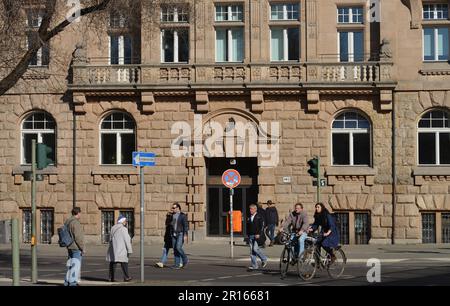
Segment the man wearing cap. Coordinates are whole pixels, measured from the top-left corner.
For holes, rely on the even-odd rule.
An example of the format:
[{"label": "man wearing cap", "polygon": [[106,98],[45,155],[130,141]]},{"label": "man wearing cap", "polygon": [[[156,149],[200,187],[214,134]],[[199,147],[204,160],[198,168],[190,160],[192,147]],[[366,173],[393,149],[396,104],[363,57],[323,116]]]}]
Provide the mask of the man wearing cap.
[{"label": "man wearing cap", "polygon": [[266,220],[267,224],[268,234],[270,241],[269,247],[272,247],[274,243],[275,237],[275,230],[278,225],[279,221],[279,218],[277,208],[275,207],[275,203],[273,203],[270,199],[267,203],[268,206],[265,212],[266,214]]},{"label": "man wearing cap", "polygon": [[123,273],[125,282],[131,281],[131,278],[128,273],[128,260],[129,256],[132,252],[131,238],[126,227],[127,223],[127,219],[121,215],[118,219],[117,224],[112,227],[110,233],[110,239],[108,251],[106,259],[110,264],[109,267],[109,278],[110,282],[115,282],[114,272],[115,274],[115,265],[120,262]]}]

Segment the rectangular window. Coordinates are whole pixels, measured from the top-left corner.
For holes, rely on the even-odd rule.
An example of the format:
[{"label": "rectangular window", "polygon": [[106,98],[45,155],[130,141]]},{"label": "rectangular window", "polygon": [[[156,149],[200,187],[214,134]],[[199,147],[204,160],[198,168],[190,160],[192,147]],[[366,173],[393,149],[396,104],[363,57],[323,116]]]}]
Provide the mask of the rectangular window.
[{"label": "rectangular window", "polygon": [[35,28],[39,28],[42,22],[44,11],[35,9],[30,9],[28,10],[27,11],[27,23],[28,27]]},{"label": "rectangular window", "polygon": [[368,133],[353,133],[353,141],[354,161],[354,165],[370,165],[370,134]]},{"label": "rectangular window", "polygon": [[32,218],[31,209],[23,209],[22,214],[22,225],[23,223],[22,237],[23,243],[31,243],[32,227]]},{"label": "rectangular window", "polygon": [[[29,66],[48,66],[49,64],[49,59],[50,55],[49,44],[47,43],[40,48],[32,58],[30,61]],[[28,48],[30,48],[37,42],[38,38],[38,33],[36,32],[29,32],[27,35],[27,42]]]},{"label": "rectangular window", "polygon": [[161,31],[162,39],[162,62],[166,63],[173,62],[189,62],[189,45],[188,30],[184,29],[174,30],[165,29]]},{"label": "rectangular window", "polygon": [[299,30],[298,28],[271,28],[271,61],[278,61],[299,60],[300,56],[299,39],[300,39]]},{"label": "rectangular window", "polygon": [[442,213],[441,218],[442,236],[442,243],[450,243],[450,213]]},{"label": "rectangular window", "polygon": [[423,19],[427,20],[438,19],[448,19],[448,4],[426,4],[424,5],[423,6]]},{"label": "rectangular window", "polygon": [[133,164],[132,159],[132,155],[135,150],[136,146],[135,134],[120,134],[121,142],[122,149],[121,150],[122,157],[121,158],[121,164],[126,165],[128,165]]},{"label": "rectangular window", "polygon": [[271,7],[271,20],[299,20],[299,5],[297,4],[272,4]]},{"label": "rectangular window", "polygon": [[112,12],[110,15],[110,28],[124,28],[128,26],[128,23],[124,15],[118,12]]},{"label": "rectangular window", "polygon": [[33,134],[29,133],[31,134],[25,133],[27,134],[23,134],[23,158],[24,156],[23,164],[31,164],[32,162],[32,142],[33,138],[37,143],[38,137],[38,135],[34,133]]},{"label": "rectangular window", "polygon": [[134,211],[132,210],[123,210],[125,211],[120,211],[120,215],[123,215],[127,220],[127,226],[130,237],[133,238],[134,236],[134,230],[135,224],[134,215]]},{"label": "rectangular window", "polygon": [[242,62],[244,59],[244,45],[243,28],[234,28],[232,29],[216,29],[216,62]]},{"label": "rectangular window", "polygon": [[348,245],[349,243],[349,213],[341,212],[337,212],[335,213],[336,219],[336,224],[339,232],[340,244],[344,245]]},{"label": "rectangular window", "polygon": [[101,224],[101,235],[102,243],[109,243],[110,239],[111,228],[113,227],[115,223],[114,216],[114,211],[110,210],[103,210],[101,213],[101,219],[102,217]]},{"label": "rectangular window", "polygon": [[355,213],[355,243],[358,244],[368,244],[370,239],[370,214],[368,213]]},{"label": "rectangular window", "polygon": [[101,163],[105,165],[112,164],[117,164],[117,135],[115,134],[102,134],[101,136],[101,140],[102,158]]},{"label": "rectangular window", "polygon": [[350,134],[347,134],[333,133],[332,137],[333,145],[333,165],[350,165]]},{"label": "rectangular window", "polygon": [[422,213],[422,243],[436,243],[436,214],[434,213]]},{"label": "rectangular window", "polygon": [[40,226],[41,232],[41,243],[46,244],[51,244],[52,237],[54,234],[54,211],[52,210],[47,209],[45,210],[40,210],[41,214],[41,228]]},{"label": "rectangular window", "polygon": [[339,46],[340,62],[358,62],[364,60],[364,36],[362,31],[340,31],[339,34]]},{"label": "rectangular window", "polygon": [[363,11],[362,7],[341,7],[337,9],[338,15],[338,23],[363,23]]},{"label": "rectangular window", "polygon": [[132,64],[132,39],[130,35],[110,35],[110,65],[117,65]]},{"label": "rectangular window", "polygon": [[439,140],[440,160],[440,164],[443,165],[443,164],[448,165],[450,164],[450,133],[439,133]]},{"label": "rectangular window", "polygon": [[22,151],[23,149],[22,156],[22,164],[27,165],[31,164],[32,160],[32,139],[36,140],[37,144],[40,141],[52,149],[51,155],[49,155],[52,160],[54,165],[56,161],[56,151],[55,134],[51,133],[41,133],[43,132],[29,133],[28,132],[23,134],[22,142],[23,140]]},{"label": "rectangular window", "polygon": [[216,18],[215,20],[219,22],[222,21],[243,21],[243,6],[241,5],[216,5]]},{"label": "rectangular window", "polygon": [[436,138],[435,133],[424,133],[420,132],[418,136],[419,136],[419,145],[418,143],[419,151],[419,164],[423,164],[424,165],[429,164],[431,165],[436,164],[437,160],[436,159]]},{"label": "rectangular window", "polygon": [[161,21],[162,23],[175,22],[188,22],[188,8],[183,6],[175,6],[177,7],[169,6],[162,6],[161,9]]},{"label": "rectangular window", "polygon": [[449,58],[449,47],[448,28],[444,27],[438,27],[434,28],[424,28],[423,33],[423,47],[424,61],[447,61]]}]

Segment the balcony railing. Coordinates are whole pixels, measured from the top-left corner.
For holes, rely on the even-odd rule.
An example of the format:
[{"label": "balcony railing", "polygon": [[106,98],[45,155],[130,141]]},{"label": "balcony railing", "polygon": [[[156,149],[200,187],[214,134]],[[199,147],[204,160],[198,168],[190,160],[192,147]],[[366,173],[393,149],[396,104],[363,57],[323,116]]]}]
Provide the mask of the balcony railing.
[{"label": "balcony railing", "polygon": [[235,86],[262,85],[266,86],[297,85],[304,83],[309,83],[318,85],[343,84],[359,86],[372,86],[377,83],[387,83],[394,82],[393,71],[393,63],[384,61],[344,62],[321,61],[301,63],[284,62],[261,64],[224,63],[216,64],[172,64],[150,65],[144,64],[118,65],[78,63],[73,65],[73,80],[72,87],[98,87],[117,86],[121,87],[142,85],[178,87],[201,86]]}]

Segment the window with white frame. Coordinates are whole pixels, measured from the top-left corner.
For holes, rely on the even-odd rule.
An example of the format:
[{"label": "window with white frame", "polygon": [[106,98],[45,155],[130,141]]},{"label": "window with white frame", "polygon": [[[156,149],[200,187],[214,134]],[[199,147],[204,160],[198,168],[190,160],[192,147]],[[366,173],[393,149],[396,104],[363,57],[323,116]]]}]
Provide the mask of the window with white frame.
[{"label": "window with white frame", "polygon": [[243,62],[244,58],[244,31],[242,27],[232,28],[224,28],[216,27],[216,62]]},{"label": "window with white frame", "polygon": [[43,143],[52,149],[51,158],[54,165],[56,154],[56,134],[55,136],[56,125],[54,120],[49,114],[42,112],[33,112],[25,118],[22,123],[21,130],[22,139],[21,140],[22,145],[21,148],[21,165],[31,165],[32,159],[32,140],[34,139],[38,143]]},{"label": "window with white frame", "polygon": [[188,22],[188,16],[189,18],[188,9],[186,6],[162,6],[161,9],[161,22],[163,23],[180,22]]},{"label": "window with white frame", "polygon": [[423,115],[418,125],[418,161],[419,165],[450,165],[450,127],[449,112],[442,110],[432,110]]},{"label": "window with white frame", "polygon": [[101,123],[100,134],[100,163],[103,165],[128,165],[132,164],[132,154],[136,148],[135,121],[128,115],[121,112],[114,112],[106,117]]},{"label": "window with white frame", "polygon": [[131,35],[125,34],[124,35],[118,34],[112,34],[109,36],[110,44],[110,56],[109,60],[111,65],[117,65],[132,64],[133,57],[132,52],[133,48],[132,43],[132,39]]},{"label": "window with white frame", "polygon": [[356,62],[364,60],[364,38],[363,31],[338,31],[338,38],[339,56],[340,62]]},{"label": "window with white frame", "polygon": [[423,7],[423,19],[426,20],[431,20],[448,19],[448,4],[441,3],[437,3],[435,4],[424,4]]},{"label": "window with white frame", "polygon": [[189,36],[188,29],[161,29],[161,62],[166,63],[174,62],[175,63],[182,62],[187,63],[189,60]]},{"label": "window with white frame", "polygon": [[338,17],[338,23],[363,23],[363,8],[361,7],[340,7],[337,9]]},{"label": "window with white frame", "polygon": [[272,4],[271,7],[271,17],[270,15],[271,20],[299,20],[299,5],[297,4]]},{"label": "window with white frame", "polygon": [[[27,10],[27,23],[29,30],[27,34],[27,49],[39,42],[39,36],[38,31],[41,25],[43,17],[44,12],[41,10],[35,10],[29,9],[31,10]],[[29,66],[48,66],[49,64],[50,55],[49,44],[45,43],[36,53],[30,60]]]},{"label": "window with white frame", "polygon": [[423,51],[424,61],[449,61],[449,31],[448,27],[427,27],[423,29]]},{"label": "window with white frame", "polygon": [[216,5],[216,21],[243,21],[243,5]]},{"label": "window with white frame", "polygon": [[332,165],[346,165],[350,166],[357,165],[362,165],[371,166],[371,140],[370,123],[368,119],[358,113],[353,111],[349,111],[341,114],[334,120],[332,127]]},{"label": "window with white frame", "polygon": [[111,12],[110,17],[110,28],[116,29],[119,28],[124,28],[128,27],[128,21],[124,14],[119,13],[121,12],[117,12],[113,11],[115,12]]},{"label": "window with white frame", "polygon": [[300,57],[300,34],[299,27],[291,28],[271,27],[271,61],[285,61],[294,60],[298,61]]}]

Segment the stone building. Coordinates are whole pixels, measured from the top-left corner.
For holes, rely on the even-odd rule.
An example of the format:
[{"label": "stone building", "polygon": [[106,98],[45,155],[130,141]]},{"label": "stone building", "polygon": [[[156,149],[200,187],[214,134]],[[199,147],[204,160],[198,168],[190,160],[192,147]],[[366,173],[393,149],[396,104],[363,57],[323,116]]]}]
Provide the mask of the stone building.
[{"label": "stone building", "polygon": [[[221,183],[221,175],[227,168],[236,168],[242,173],[242,182],[235,195],[235,209],[247,214],[249,203],[275,201],[281,215],[285,215],[296,202],[302,202],[311,217],[317,194],[306,163],[315,156],[320,156],[321,171],[327,183],[321,190],[321,200],[337,214],[343,243],[431,243],[450,242],[450,128],[449,1],[393,0],[370,1],[360,0],[331,1],[307,0],[200,0],[168,5],[142,0],[142,8],[133,16],[140,26],[129,26],[125,17],[111,13],[109,25],[94,31],[80,31],[83,22],[74,25],[50,43],[49,52],[42,51],[19,84],[0,99],[0,220],[18,216],[22,222],[24,243],[29,240],[30,182],[24,179],[24,173],[30,169],[31,141],[33,137],[55,148],[54,166],[41,171],[45,180],[38,183],[38,229],[40,242],[48,243],[75,203],[83,209],[82,223],[89,239],[100,243],[108,238],[109,228],[120,213],[126,213],[132,221],[129,229],[139,236],[139,171],[131,165],[133,151],[156,152],[157,167],[145,168],[145,233],[148,240],[163,236],[165,215],[172,202],[179,201],[189,218],[192,238],[196,240],[226,235],[226,212],[229,206],[228,191]],[[224,150],[224,157],[206,157],[194,149],[206,143],[211,122],[221,123],[227,132],[239,123],[252,123],[258,136],[270,135],[257,143],[279,149],[278,162],[272,167],[264,163],[264,152],[241,154],[253,144],[246,139],[234,137],[231,146],[220,140],[213,143]],[[280,124],[280,137],[259,127],[274,121]],[[180,134],[178,126],[192,126],[192,133]],[[183,156],[174,156],[174,148],[185,149]]]}]

